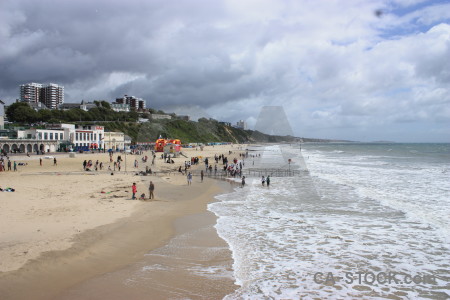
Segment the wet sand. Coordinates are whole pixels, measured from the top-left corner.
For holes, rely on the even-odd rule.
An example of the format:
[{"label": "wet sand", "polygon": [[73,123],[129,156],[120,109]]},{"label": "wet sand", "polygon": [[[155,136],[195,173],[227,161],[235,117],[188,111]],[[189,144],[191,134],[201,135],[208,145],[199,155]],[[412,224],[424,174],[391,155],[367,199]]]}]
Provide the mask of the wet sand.
[{"label": "wet sand", "polygon": [[181,217],[175,221],[176,235],[165,245],[150,251],[138,261],[119,270],[98,276],[82,283],[58,295],[57,299],[69,300],[82,299],[165,299],[221,299],[226,295],[231,293],[237,288],[234,284],[231,255],[228,245],[218,237],[213,225],[216,219],[212,213],[205,212]]}]

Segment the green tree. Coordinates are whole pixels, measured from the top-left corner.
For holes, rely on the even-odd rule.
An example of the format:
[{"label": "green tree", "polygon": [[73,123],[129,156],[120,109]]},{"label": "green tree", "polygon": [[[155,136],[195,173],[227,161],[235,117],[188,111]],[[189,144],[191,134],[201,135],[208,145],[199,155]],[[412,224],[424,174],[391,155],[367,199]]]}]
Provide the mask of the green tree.
[{"label": "green tree", "polygon": [[52,116],[52,118],[58,120],[62,121],[65,120],[65,112],[63,110],[55,109],[53,110],[51,110]]},{"label": "green tree", "polygon": [[66,111],[64,111],[64,113],[63,120],[72,122],[79,121],[81,118],[81,116],[76,109],[70,109]]},{"label": "green tree", "polygon": [[127,121],[132,122],[136,122],[138,120],[139,116],[140,115],[136,112],[134,111],[127,113]]},{"label": "green tree", "polygon": [[102,100],[101,102],[101,106],[109,110],[111,110],[111,107],[109,102]]},{"label": "green tree", "polygon": [[7,115],[9,121],[13,122],[26,123],[30,123],[34,122],[38,119],[38,115],[36,111],[30,107],[27,103],[23,102],[16,102],[9,106],[6,111],[6,117]]},{"label": "green tree", "polygon": [[151,116],[150,113],[142,113],[141,116],[143,118],[150,119]]},{"label": "green tree", "polygon": [[42,109],[37,112],[37,116],[39,121],[47,122],[54,117],[51,110],[46,109]]}]

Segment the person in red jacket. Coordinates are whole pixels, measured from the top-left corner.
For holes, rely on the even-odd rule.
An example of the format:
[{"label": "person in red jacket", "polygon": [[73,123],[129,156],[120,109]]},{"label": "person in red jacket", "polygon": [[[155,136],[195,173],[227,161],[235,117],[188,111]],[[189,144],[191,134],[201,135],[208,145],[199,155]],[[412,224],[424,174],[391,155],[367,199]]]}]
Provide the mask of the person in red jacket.
[{"label": "person in red jacket", "polygon": [[133,183],[132,188],[132,200],[135,200],[136,198],[136,196],[135,196],[137,192],[137,188],[136,183]]}]

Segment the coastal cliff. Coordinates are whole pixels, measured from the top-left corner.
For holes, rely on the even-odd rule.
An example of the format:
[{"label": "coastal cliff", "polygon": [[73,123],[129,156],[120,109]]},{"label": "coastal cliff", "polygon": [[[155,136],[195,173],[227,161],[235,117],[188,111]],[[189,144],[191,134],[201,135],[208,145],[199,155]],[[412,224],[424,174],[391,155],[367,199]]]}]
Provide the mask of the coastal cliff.
[{"label": "coastal cliff", "polygon": [[314,139],[289,136],[284,136],[270,135],[256,131],[239,129],[214,120],[200,119],[199,122],[176,119],[174,120],[155,120],[143,123],[129,122],[106,122],[101,124],[105,126],[105,130],[116,131],[121,131],[131,137],[133,142],[143,142],[154,141],[160,136],[167,138],[176,138],[181,139],[183,143],[200,142],[204,143],[211,142],[253,143],[292,143],[297,142],[301,139],[304,142],[332,142],[333,140]]}]

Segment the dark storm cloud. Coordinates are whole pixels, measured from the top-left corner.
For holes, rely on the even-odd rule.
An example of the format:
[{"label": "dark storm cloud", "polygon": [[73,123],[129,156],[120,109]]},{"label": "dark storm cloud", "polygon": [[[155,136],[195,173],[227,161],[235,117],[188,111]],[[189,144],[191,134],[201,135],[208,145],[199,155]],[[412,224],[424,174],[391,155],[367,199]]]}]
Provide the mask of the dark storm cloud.
[{"label": "dark storm cloud", "polygon": [[[244,119],[254,126],[261,107],[283,105],[295,133],[301,135],[323,134],[316,128],[328,128],[333,137],[351,139],[354,133],[365,129],[364,135],[370,135],[376,126],[384,127],[408,120],[419,122],[450,122],[450,112],[445,107],[450,103],[448,85],[449,76],[450,28],[448,24],[450,5],[423,5],[423,10],[397,17],[389,12],[392,5],[407,5],[401,1],[326,1],[326,5],[311,1],[248,0],[134,1],[9,0],[0,2],[0,97],[10,103],[18,96],[19,85],[28,82],[54,82],[65,86],[66,102],[100,99],[112,100],[125,94],[145,98],[149,107],[174,108],[180,113],[185,105],[191,112],[196,108],[217,119],[233,121]],[[403,36],[395,32],[396,27],[407,28],[412,21],[416,26],[422,11],[426,17],[422,31]],[[372,12],[383,11],[383,17],[379,18]],[[394,36],[385,37],[385,32],[394,32]],[[340,131],[333,128],[347,128]]]},{"label": "dark storm cloud", "polygon": [[[3,90],[16,92],[19,84],[27,82],[55,82],[65,85],[69,96],[75,96],[70,101],[78,101],[80,97],[114,98],[126,93],[148,99],[153,105],[160,106],[166,104],[181,104],[187,101],[200,105],[243,98],[262,88],[268,82],[258,77],[246,79],[249,70],[233,69],[229,57],[231,48],[238,47],[236,37],[225,30],[214,27],[210,18],[214,15],[215,21],[220,20],[220,7],[210,1],[178,2],[171,3],[155,1],[115,1],[21,1],[7,3],[6,8],[10,13],[21,15],[20,20],[13,24],[6,36],[11,46],[11,55],[1,63]],[[82,94],[93,85],[101,85],[105,80],[105,76],[114,72],[145,75],[133,82],[116,82],[117,85],[95,90],[97,94]],[[77,87],[86,86],[78,93],[69,91],[73,83],[78,83]],[[240,38],[245,38],[244,32]]]}]

